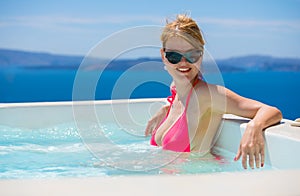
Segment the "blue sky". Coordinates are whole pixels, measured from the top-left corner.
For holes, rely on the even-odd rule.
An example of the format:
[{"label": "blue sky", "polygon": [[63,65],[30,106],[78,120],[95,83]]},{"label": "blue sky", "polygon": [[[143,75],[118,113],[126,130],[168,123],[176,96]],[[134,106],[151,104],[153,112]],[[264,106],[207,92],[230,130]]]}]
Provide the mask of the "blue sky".
[{"label": "blue sky", "polygon": [[72,55],[84,55],[100,41],[114,33],[123,29],[143,25],[165,25],[165,18],[174,18],[175,14],[188,12],[197,22],[204,33],[207,43],[207,50],[217,59],[253,54],[270,55],[277,57],[295,57],[300,58],[300,0],[253,0],[249,1],[225,0],[191,0],[187,1],[181,0],[110,0],[106,1],[94,0],[53,0],[49,1],[31,0],[1,0],[0,5],[0,48],[4,48]]}]

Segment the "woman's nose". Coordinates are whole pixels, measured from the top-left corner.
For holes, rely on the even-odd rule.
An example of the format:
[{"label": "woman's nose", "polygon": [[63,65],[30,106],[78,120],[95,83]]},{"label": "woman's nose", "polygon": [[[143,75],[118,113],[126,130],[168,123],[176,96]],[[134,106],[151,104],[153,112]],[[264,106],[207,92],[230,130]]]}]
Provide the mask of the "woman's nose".
[{"label": "woman's nose", "polygon": [[183,62],[183,63],[187,63],[187,61],[185,57],[183,56],[180,61],[180,63]]}]

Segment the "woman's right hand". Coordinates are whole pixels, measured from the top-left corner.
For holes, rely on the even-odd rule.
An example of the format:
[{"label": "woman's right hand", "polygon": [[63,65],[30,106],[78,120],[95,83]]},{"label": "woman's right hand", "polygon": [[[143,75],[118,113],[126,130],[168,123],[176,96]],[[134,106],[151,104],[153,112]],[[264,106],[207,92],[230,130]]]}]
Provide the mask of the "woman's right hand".
[{"label": "woman's right hand", "polygon": [[147,126],[145,130],[145,136],[153,135],[152,134],[152,132],[156,129],[157,129],[160,124],[164,118],[166,116],[167,112],[168,111],[170,106],[168,105],[164,105],[166,106],[161,107],[159,111],[149,120]]}]

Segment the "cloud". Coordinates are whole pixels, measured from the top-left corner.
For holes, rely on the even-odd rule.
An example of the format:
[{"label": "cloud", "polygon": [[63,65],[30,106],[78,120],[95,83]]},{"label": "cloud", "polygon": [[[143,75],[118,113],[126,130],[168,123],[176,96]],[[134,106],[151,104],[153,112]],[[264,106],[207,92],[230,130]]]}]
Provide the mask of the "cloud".
[{"label": "cloud", "polygon": [[[66,30],[72,28],[87,26],[111,24],[126,25],[133,25],[137,24],[144,25],[151,24],[164,25],[165,17],[156,15],[157,16],[149,15],[135,15],[124,14],[120,15],[109,15],[93,17],[75,17],[60,15],[23,16],[19,16],[10,18],[2,18],[2,21],[0,23],[0,27],[17,26],[27,27],[44,28],[53,28],[62,30]],[[214,18],[202,17],[196,19],[200,24],[231,27],[240,27],[245,28],[250,27],[269,28],[278,29],[287,28],[294,31],[300,31],[300,20],[254,20],[223,18]]]},{"label": "cloud", "polygon": [[58,27],[63,25],[72,26],[92,25],[107,24],[141,23],[144,24],[160,24],[163,18],[159,17],[155,17],[148,15],[119,15],[95,17],[86,18],[84,17],[57,16],[51,16],[40,16],[20,16],[11,18],[7,18],[1,21],[0,26],[19,26],[38,27],[42,28],[43,27]]},{"label": "cloud", "polygon": [[203,17],[205,18],[200,18],[196,21],[200,21],[201,24],[205,24],[222,26],[233,27],[243,27],[241,28],[250,27],[257,27],[262,28],[262,27],[266,28],[279,29],[287,28],[291,30],[298,31],[300,30],[300,20],[253,20],[233,19],[213,18],[207,18]]},{"label": "cloud", "polygon": [[[94,17],[85,17],[62,15],[47,15],[25,16],[18,16],[7,18],[2,17],[0,24],[0,28],[4,28],[9,29],[10,27],[25,28],[31,28],[44,31],[64,33],[70,33],[80,35],[87,34],[89,35],[101,32],[111,33],[121,28],[130,27],[140,25],[164,25],[166,16],[154,15],[156,16],[139,14],[121,14],[105,15]],[[199,22],[199,25],[206,28],[206,32],[211,27],[210,35],[219,36],[224,36],[229,34],[233,36],[250,37],[257,36],[261,37],[265,33],[273,32],[282,33],[300,33],[300,20],[255,20],[239,19],[227,18],[201,17],[195,17],[196,21]]]}]

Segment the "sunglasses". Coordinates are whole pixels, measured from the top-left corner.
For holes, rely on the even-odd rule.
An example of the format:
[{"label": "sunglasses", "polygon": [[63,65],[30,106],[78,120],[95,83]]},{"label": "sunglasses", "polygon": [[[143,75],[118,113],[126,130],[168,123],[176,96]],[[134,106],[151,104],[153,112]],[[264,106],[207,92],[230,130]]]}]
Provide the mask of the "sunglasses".
[{"label": "sunglasses", "polygon": [[189,63],[193,63],[197,62],[202,55],[203,55],[203,51],[201,50],[193,50],[186,53],[181,53],[173,51],[166,51],[166,50],[164,47],[165,56],[170,63],[173,64],[178,64],[182,59],[183,56]]}]

